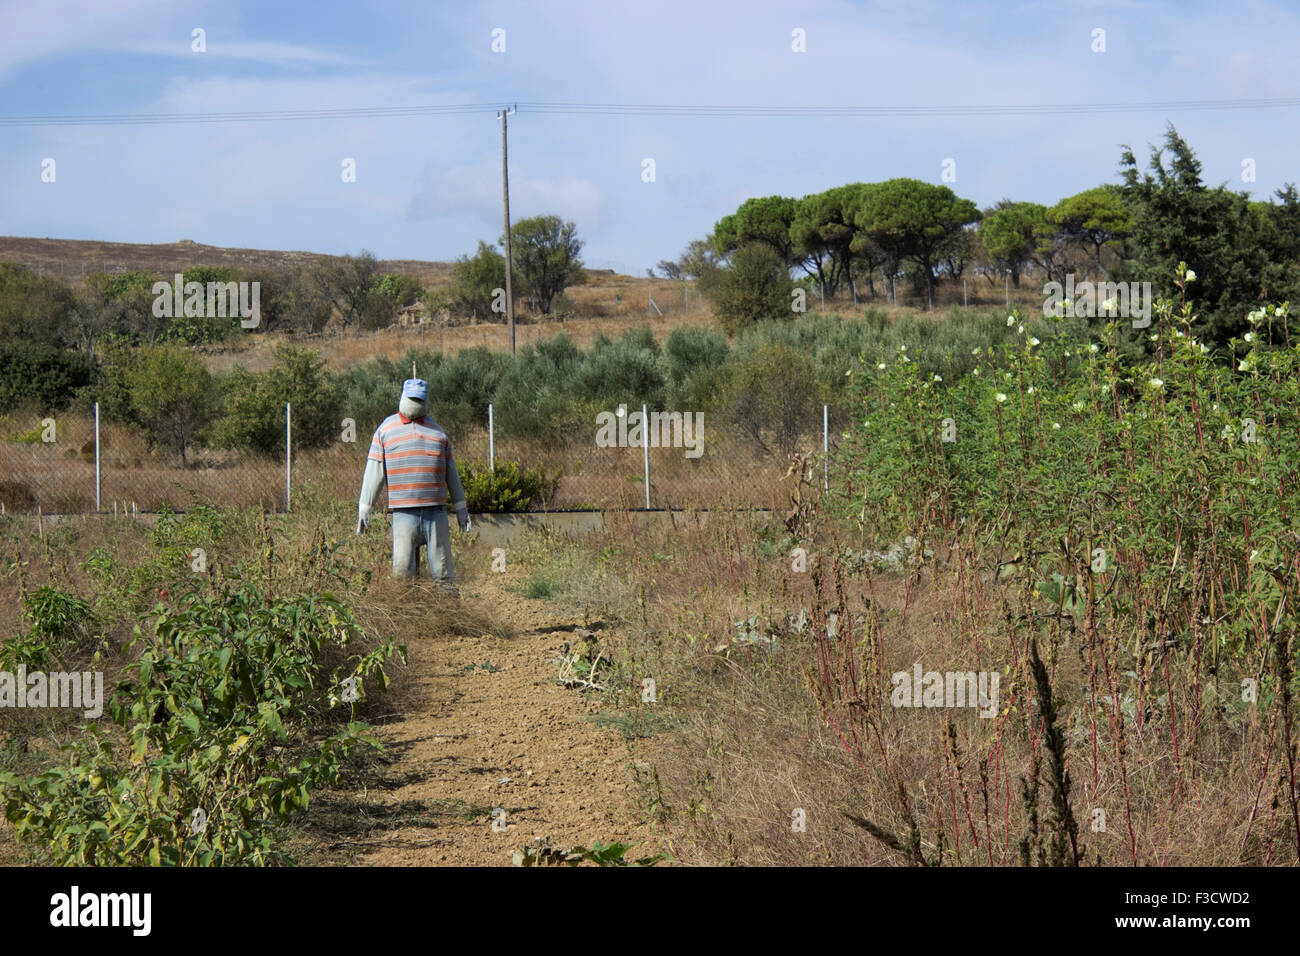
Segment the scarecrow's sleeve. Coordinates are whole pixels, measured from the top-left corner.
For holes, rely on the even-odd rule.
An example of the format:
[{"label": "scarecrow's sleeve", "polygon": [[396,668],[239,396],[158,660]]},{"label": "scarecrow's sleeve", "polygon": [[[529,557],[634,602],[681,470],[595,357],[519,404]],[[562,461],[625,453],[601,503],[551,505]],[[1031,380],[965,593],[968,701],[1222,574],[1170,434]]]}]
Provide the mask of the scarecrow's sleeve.
[{"label": "scarecrow's sleeve", "polygon": [[364,473],[358,505],[368,511],[373,507],[385,477],[384,469],[383,448],[382,444],[379,440],[379,432],[376,431],[371,444]]},{"label": "scarecrow's sleeve", "polygon": [[459,510],[466,506],[466,498],[455,461],[450,452],[450,445],[448,445],[448,456],[445,479],[450,499],[455,510]]}]

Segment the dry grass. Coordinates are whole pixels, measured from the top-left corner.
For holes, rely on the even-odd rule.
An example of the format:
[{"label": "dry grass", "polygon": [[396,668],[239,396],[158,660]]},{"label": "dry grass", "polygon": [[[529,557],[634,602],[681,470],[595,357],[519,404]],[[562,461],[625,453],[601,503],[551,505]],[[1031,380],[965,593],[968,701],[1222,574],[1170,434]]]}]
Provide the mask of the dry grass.
[{"label": "dry grass", "polygon": [[[184,510],[197,501],[233,507],[255,506],[281,511],[285,504],[285,470],[283,460],[227,451],[198,451],[184,468],[174,456],[149,451],[141,438],[125,428],[107,424],[101,427],[101,511]],[[773,507],[777,484],[788,463],[762,453],[741,440],[711,429],[705,438],[703,456],[686,459],[683,449],[651,448],[651,506],[681,508],[706,501],[750,507]],[[0,502],[5,512],[83,513],[95,510],[93,422],[70,415],[59,415],[57,443],[0,443]],[[644,508],[644,462],[641,448],[598,448],[594,443],[595,423],[590,436],[559,445],[497,437],[496,456],[499,462],[513,460],[560,476],[554,495],[537,506],[545,510]],[[295,497],[306,491],[333,501],[353,502],[359,490],[367,443],[364,435],[356,442],[303,452],[294,459],[292,477]],[[455,435],[455,455],[461,464],[487,465],[489,453],[486,429]],[[804,444],[810,449],[818,443],[810,438]]]},{"label": "dry grass", "polygon": [[[579,594],[584,580],[610,574],[623,581],[616,655],[625,681],[620,706],[633,717],[646,709],[637,695],[642,677],[656,678],[660,724],[676,726],[638,744],[646,813],[661,825],[668,848],[679,862],[712,865],[905,864],[1020,865],[1022,839],[1033,863],[1049,860],[1052,833],[1065,831],[1053,818],[1051,758],[1029,660],[1031,640],[1038,643],[1058,718],[1070,782],[1068,798],[1084,865],[1295,865],[1297,853],[1287,802],[1286,760],[1272,709],[1234,710],[1238,686],[1226,680],[1195,730],[1180,682],[1173,704],[1147,701],[1147,721],[1127,720],[1119,749],[1103,707],[1090,697],[1090,668],[1106,637],[1046,615],[1024,576],[997,579],[997,551],[953,541],[912,572],[832,571],[836,555],[865,543],[841,539],[829,524],[804,542],[814,574],[794,571],[780,520],[688,515],[671,528],[617,526],[583,541],[574,559],[546,560],[553,573],[567,576],[561,595]],[[1000,714],[985,720],[972,709],[915,709],[890,706],[891,675],[920,662],[925,670],[999,671]],[[780,635],[776,651],[738,643],[735,622],[753,617]],[[803,610],[811,620],[803,634],[788,627],[789,616]],[[829,611],[837,611],[836,640],[825,640]],[[806,831],[792,828],[796,808],[806,814]]]}]

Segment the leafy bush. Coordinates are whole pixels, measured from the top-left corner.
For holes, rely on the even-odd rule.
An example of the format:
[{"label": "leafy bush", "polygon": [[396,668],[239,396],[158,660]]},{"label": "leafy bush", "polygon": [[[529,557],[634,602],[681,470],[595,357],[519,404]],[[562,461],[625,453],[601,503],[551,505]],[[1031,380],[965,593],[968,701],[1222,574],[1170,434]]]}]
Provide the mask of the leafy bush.
[{"label": "leafy bush", "polygon": [[505,258],[495,248],[480,240],[474,256],[462,256],[455,261],[452,270],[452,282],[448,295],[448,302],[453,314],[472,317],[475,321],[487,321],[495,318],[504,322],[504,313],[494,313],[492,307],[497,289],[504,290],[505,282]]},{"label": "leafy bush", "polygon": [[77,389],[86,387],[95,380],[97,368],[93,359],[86,354],[20,338],[0,340],[0,411],[10,411],[25,405],[34,405],[41,411],[58,411],[67,407]]},{"label": "leafy bush", "polygon": [[731,336],[743,329],[763,320],[788,319],[793,317],[791,292],[793,287],[787,268],[778,254],[765,244],[753,243],[741,247],[731,254],[729,262],[709,284],[707,292],[713,303],[714,312],[723,328]]},{"label": "leafy bush", "polygon": [[336,780],[343,760],[359,745],[378,746],[355,721],[323,741],[307,743],[308,730],[334,706],[363,699],[365,679],[386,688],[385,662],[406,652],[389,642],[366,654],[344,655],[361,632],[350,612],[329,594],[278,600],[248,585],[207,596],[191,595],[178,610],[161,609],[148,636],[136,627],[141,653],[118,684],[107,711],[125,733],[126,753],[108,732],[96,730],[65,748],[65,762],[32,778],[0,773],[5,813],[20,839],[44,843],[60,865],[258,865],[281,860],[271,844],[271,829],[307,807],[311,789]]},{"label": "leafy bush", "polygon": [[129,391],[131,406],[145,427],[151,444],[161,446],[177,454],[184,464],[188,445],[204,439],[216,409],[218,400],[215,384],[199,357],[182,347],[171,345],[145,349],[136,354],[125,372],[125,383]]},{"label": "leafy bush", "polygon": [[379,279],[377,285],[378,293],[389,298],[399,307],[409,306],[424,298],[426,293],[420,282],[413,277],[395,273],[384,273]]},{"label": "leafy bush", "polygon": [[[158,336],[159,341],[194,346],[227,340],[241,330],[240,317],[237,310],[240,301],[236,298],[232,304],[227,304],[227,316],[206,315],[206,298],[204,314],[197,316],[186,316],[183,309],[176,309]],[[181,274],[184,286],[196,281],[206,289],[208,283],[237,283],[243,278],[235,268],[219,266],[198,266],[186,270]],[[266,290],[259,289],[259,309],[262,305],[261,293]]]},{"label": "leafy bush", "polygon": [[497,462],[495,473],[481,464],[474,463],[458,466],[469,510],[474,513],[504,513],[525,511],[535,504],[544,503],[553,495],[560,475],[548,476],[543,467],[523,468],[516,462]]},{"label": "leafy bush", "polygon": [[43,276],[18,263],[0,263],[0,343],[21,343],[52,348],[67,344],[75,301],[70,288],[61,280],[51,276]]},{"label": "leafy bush", "polygon": [[219,447],[237,448],[268,454],[281,454],[284,448],[286,403],[290,403],[295,411],[292,433],[294,449],[321,447],[338,436],[342,402],[336,380],[325,371],[325,364],[315,353],[286,346],[276,346],[274,365],[264,373],[256,374],[237,366],[220,384],[226,411],[215,430],[214,443]]},{"label": "leafy bush", "polygon": [[674,328],[665,341],[662,354],[668,383],[673,389],[682,389],[689,378],[703,369],[718,367],[727,360],[728,350],[727,338],[714,330],[691,326]]},{"label": "leafy bush", "polygon": [[612,341],[602,335],[598,336],[583,361],[574,384],[578,394],[588,397],[606,409],[620,402],[661,406],[664,398],[665,374],[660,359],[658,347],[648,327],[629,329],[618,340]]},{"label": "leafy bush", "polygon": [[723,403],[726,416],[756,447],[766,452],[787,455],[794,451],[796,441],[820,425],[822,404],[828,397],[825,390],[815,382],[812,363],[805,354],[783,343],[778,342],[761,347],[748,363],[736,366],[725,389]]},{"label": "leafy bush", "polygon": [[89,605],[70,593],[46,584],[36,589],[23,598],[23,617],[31,622],[31,628],[27,633],[6,641],[0,647],[0,668],[11,671],[22,665],[30,670],[45,670],[52,664],[64,661],[68,653],[92,634],[95,621]]}]

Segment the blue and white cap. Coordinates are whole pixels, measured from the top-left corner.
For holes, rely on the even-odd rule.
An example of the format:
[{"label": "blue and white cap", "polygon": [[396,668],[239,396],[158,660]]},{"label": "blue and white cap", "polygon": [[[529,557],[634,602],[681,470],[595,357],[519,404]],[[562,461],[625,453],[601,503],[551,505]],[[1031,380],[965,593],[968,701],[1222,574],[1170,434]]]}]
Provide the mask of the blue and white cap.
[{"label": "blue and white cap", "polygon": [[412,378],[404,381],[402,388],[402,398],[410,398],[422,402],[426,402],[428,394],[428,386],[425,380]]}]

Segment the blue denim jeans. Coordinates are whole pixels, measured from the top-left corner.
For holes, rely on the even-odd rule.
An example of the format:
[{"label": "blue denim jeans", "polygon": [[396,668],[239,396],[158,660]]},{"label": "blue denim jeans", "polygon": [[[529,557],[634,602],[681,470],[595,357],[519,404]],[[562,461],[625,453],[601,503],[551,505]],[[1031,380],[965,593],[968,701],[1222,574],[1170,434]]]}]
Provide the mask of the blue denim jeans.
[{"label": "blue denim jeans", "polygon": [[393,535],[393,555],[392,572],[394,576],[416,576],[419,545],[426,545],[427,566],[433,580],[449,584],[453,583],[453,571],[448,522],[445,506],[395,509],[390,512]]}]

